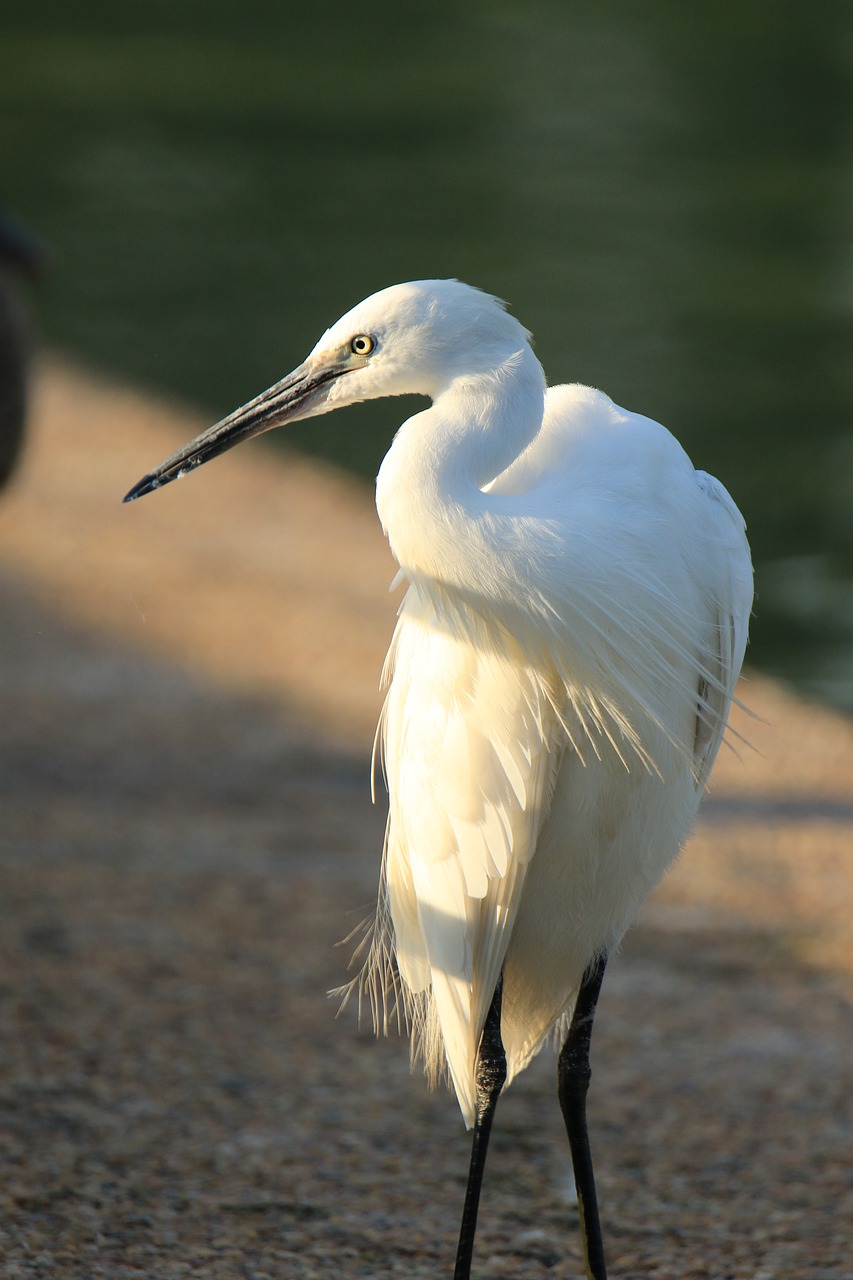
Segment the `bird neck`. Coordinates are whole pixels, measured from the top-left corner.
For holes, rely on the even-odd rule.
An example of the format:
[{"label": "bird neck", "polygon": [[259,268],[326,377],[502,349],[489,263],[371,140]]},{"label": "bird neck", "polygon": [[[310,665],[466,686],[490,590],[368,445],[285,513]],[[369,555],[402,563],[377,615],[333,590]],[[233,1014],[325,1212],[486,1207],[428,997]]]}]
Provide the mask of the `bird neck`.
[{"label": "bird neck", "polygon": [[468,564],[472,540],[478,540],[495,503],[486,487],[517,458],[534,439],[543,424],[545,376],[531,349],[525,345],[485,372],[456,377],[436,394],[431,408],[407,420],[399,430],[377,476],[377,510],[396,559],[408,576],[431,579],[450,585],[464,584],[463,565]]}]

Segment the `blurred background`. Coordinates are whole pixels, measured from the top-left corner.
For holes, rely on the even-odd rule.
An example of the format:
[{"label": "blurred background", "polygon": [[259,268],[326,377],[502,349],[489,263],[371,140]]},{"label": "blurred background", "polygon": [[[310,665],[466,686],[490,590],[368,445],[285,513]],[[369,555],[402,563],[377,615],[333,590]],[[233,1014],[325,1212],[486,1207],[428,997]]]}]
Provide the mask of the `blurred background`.
[{"label": "blurred background", "polygon": [[[400,279],[453,275],[503,297],[532,332],[550,382],[584,380],[671,427],[698,466],[719,475],[746,515],[758,573],[751,663],[853,715],[853,7],[850,1],[444,0],[298,5],[289,0],[29,0],[0,14],[0,487],[0,553],[0,1251],[3,1277],[70,1276],[435,1277],[448,1264],[468,1144],[451,1099],[427,1093],[399,1043],[355,1034],[355,999],[339,1022],[323,993],[344,983],[360,921],[373,911],[385,808],[370,806],[367,758],[381,698],[377,679],[399,596],[386,591],[394,569],[369,497],[373,477],[397,425],[418,403],[373,402],[253,443],[194,479],[127,507],[119,498],[155,462],[294,367],[330,323],[363,296]],[[850,1277],[851,977],[853,970],[853,723],[752,674],[733,727],[756,748],[722,752],[694,840],[651,900],[609,975],[596,1029],[595,1142],[615,1275]],[[488,1275],[550,1280],[582,1269],[563,1198],[569,1172],[548,1053],[521,1077],[500,1117],[479,1246]],[[36,348],[28,434],[18,460],[25,357]]]},{"label": "blurred background", "polygon": [[[302,6],[270,0],[151,0],[143,6],[36,0],[5,10],[0,43],[0,201],[50,249],[50,267],[31,301],[45,345],[140,387],[177,394],[216,419],[297,364],[326,326],[361,297],[397,280],[454,275],[504,297],[534,335],[550,381],[586,381],[671,427],[698,465],[723,479],[747,517],[759,581],[751,661],[853,713],[853,8],[844,0],[684,6],[658,2],[590,5],[554,0],[341,4]],[[370,479],[406,407],[387,401],[292,430],[288,440]]]}]

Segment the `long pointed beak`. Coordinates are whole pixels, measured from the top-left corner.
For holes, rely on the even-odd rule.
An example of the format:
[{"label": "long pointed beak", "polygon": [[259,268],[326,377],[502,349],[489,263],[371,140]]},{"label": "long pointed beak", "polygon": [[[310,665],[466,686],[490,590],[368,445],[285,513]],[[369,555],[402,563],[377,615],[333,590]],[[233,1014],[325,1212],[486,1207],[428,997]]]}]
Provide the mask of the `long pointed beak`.
[{"label": "long pointed beak", "polygon": [[285,378],[204,432],[168,458],[130,489],[122,501],[130,502],[183,476],[237,444],[281,425],[307,417],[320,410],[328,394],[329,384],[348,371],[346,365],[328,365],[318,367],[309,359]]}]

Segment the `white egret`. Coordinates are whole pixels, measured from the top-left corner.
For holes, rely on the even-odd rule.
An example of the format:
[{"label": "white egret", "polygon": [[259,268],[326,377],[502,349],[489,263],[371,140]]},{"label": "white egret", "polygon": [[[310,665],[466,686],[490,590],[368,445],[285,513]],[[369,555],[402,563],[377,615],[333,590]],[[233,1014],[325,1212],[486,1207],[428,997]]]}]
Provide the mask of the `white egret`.
[{"label": "white egret", "polygon": [[282,424],[376,397],[422,392],[433,404],[403,423],[378,473],[376,507],[407,588],[386,664],[387,695],[378,732],[391,801],[377,917],[361,979],[380,1029],[399,1002],[430,1077],[448,1073],[474,1141],[454,1278],[469,1277],[485,1152],[498,1095],[554,1032],[560,1044],[558,1091],[571,1146],[589,1277],[604,1280],[605,1266],[585,1117],[590,1034],[606,959],[687,837],[721,741],[746,644],[753,577],[743,519],[723,486],[694,466],[663,426],[617,407],[603,393],[578,385],[548,388],[526,332],[498,300],[456,281],[423,281],[390,287],[361,302],[332,326],[295,371],[169,458],[129,491],[128,501],[170,482],[241,441]]}]

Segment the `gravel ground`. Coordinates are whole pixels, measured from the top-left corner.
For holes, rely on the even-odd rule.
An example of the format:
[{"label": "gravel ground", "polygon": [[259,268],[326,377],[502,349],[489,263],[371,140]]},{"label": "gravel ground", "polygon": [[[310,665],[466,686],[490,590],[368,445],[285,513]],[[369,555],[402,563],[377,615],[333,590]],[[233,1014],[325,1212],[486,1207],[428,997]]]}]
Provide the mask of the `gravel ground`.
[{"label": "gravel ground", "polygon": [[[201,425],[193,416],[50,364],[41,375],[32,440],[22,474],[0,509],[0,770],[5,801],[0,851],[0,1277],[324,1278],[449,1276],[469,1145],[451,1096],[429,1093],[398,1038],[376,1041],[325,993],[345,980],[351,944],[336,946],[372,908],[384,817],[367,790],[377,676],[397,600],[385,593],[392,569],[365,491],[325,469],[250,447],[130,509],[116,504],[131,482]],[[694,842],[649,905],[607,975],[595,1036],[590,1119],[613,1279],[851,1280],[853,1233],[851,1008],[853,861],[853,728],[756,677],[743,694],[761,720],[737,719],[754,748],[726,753]],[[568,1279],[583,1274],[566,1147],[556,1103],[554,1057],[544,1052],[501,1101],[483,1198],[475,1276]]]}]

